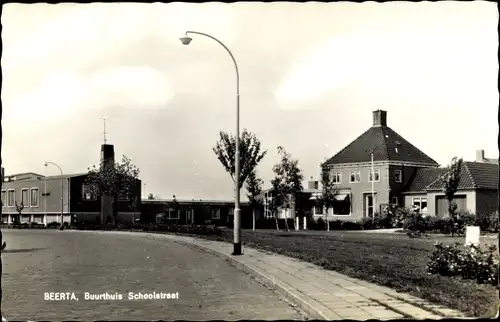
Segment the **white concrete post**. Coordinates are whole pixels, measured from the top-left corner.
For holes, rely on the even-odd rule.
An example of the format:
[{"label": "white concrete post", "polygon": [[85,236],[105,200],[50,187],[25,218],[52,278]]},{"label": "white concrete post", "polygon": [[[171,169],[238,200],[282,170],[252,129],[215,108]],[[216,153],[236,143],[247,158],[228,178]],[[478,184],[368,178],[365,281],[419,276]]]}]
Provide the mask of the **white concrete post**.
[{"label": "white concrete post", "polygon": [[305,216],[303,219],[303,229],[306,230],[307,230],[307,219]]}]

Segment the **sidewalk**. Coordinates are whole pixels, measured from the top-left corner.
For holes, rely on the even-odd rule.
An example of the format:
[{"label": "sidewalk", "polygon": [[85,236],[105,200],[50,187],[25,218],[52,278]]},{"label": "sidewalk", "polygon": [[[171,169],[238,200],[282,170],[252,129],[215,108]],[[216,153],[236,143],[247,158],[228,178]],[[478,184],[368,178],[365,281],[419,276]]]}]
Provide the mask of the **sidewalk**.
[{"label": "sidewalk", "polygon": [[239,268],[253,275],[262,282],[275,288],[295,304],[302,308],[311,318],[331,320],[336,319],[353,319],[357,320],[411,318],[416,319],[440,319],[446,317],[463,317],[462,313],[435,305],[421,299],[402,293],[398,293],[391,289],[356,279],[304,262],[284,256],[244,247],[244,256],[231,256],[232,244],[191,237],[170,235],[163,236],[174,241],[203,248],[219,255],[224,255],[231,259]]},{"label": "sidewalk", "polygon": [[404,293],[398,293],[391,289],[353,278],[295,259],[250,248],[243,247],[243,256],[231,256],[233,244],[192,237],[163,234],[118,232],[101,232],[106,233],[147,235],[156,239],[164,238],[222,256],[226,256],[239,268],[253,276],[262,283],[274,289],[294,304],[301,308],[310,318],[323,320],[344,319],[364,320],[373,319],[385,320],[402,318],[413,319],[439,319],[447,317],[464,318],[463,313],[433,304],[426,301]]}]

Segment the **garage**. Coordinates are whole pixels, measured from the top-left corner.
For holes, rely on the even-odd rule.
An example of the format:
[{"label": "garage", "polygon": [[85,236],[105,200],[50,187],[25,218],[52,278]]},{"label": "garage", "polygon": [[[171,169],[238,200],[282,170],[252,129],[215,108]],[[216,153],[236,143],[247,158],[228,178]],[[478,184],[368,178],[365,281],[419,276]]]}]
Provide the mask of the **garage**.
[{"label": "garage", "polygon": [[[444,216],[448,215],[448,201],[445,196],[437,196],[436,199],[436,212],[435,212],[437,216]],[[466,211],[467,209],[466,195],[456,195],[454,198],[454,202],[456,203],[458,207],[458,211]]]}]

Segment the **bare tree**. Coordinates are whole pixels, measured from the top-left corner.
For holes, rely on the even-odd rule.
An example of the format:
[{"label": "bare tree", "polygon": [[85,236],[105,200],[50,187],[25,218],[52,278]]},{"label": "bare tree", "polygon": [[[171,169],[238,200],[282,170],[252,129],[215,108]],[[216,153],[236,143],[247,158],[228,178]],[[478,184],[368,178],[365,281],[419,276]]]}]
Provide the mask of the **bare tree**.
[{"label": "bare tree", "polygon": [[257,177],[255,168],[247,177],[246,184],[247,196],[249,200],[252,207],[252,223],[253,231],[255,231],[255,227],[256,221],[255,215],[256,209],[262,204],[259,198],[262,191],[262,187],[263,181]]}]

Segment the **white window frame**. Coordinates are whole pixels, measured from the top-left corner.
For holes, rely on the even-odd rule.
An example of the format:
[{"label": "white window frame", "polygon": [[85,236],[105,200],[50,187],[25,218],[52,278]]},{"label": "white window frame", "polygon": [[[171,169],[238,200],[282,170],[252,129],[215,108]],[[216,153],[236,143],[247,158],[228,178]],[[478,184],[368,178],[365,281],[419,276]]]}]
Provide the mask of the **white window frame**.
[{"label": "white window frame", "polygon": [[399,201],[398,197],[392,197],[392,204],[395,205],[399,205]]},{"label": "white window frame", "polygon": [[175,220],[179,220],[180,218],[180,210],[178,210],[168,209],[167,216],[168,219]]},{"label": "white window frame", "polygon": [[[357,183],[361,182],[361,177],[360,173],[362,172],[358,171],[352,171],[350,172],[349,181],[351,183]],[[354,174],[354,180],[353,182],[352,178]],[[357,178],[356,178],[356,174],[357,176]],[[357,179],[358,179],[359,180],[355,180]]]},{"label": "white window frame", "polygon": [[332,176],[332,180],[333,184],[341,184],[342,182],[342,173],[340,172],[333,172]]},{"label": "white window frame", "polygon": [[[428,213],[428,201],[427,197],[413,197],[412,200],[412,207],[416,204],[414,203],[418,203],[419,209],[420,212],[424,213]],[[427,210],[426,211],[422,211],[422,202],[425,201]]]},{"label": "white window frame", "polygon": [[[369,180],[367,181],[372,182],[379,182],[380,180],[380,170],[379,168],[375,168],[373,172],[374,172],[372,175],[372,171],[370,168],[369,173]],[[372,180],[372,176],[374,173],[375,178],[373,178],[377,180]]]},{"label": "white window frame", "polygon": [[220,215],[220,208],[214,208],[213,210],[212,208],[211,215],[211,219],[214,220],[220,220],[221,216]]},{"label": "white window frame", "polygon": [[2,198],[1,201],[2,203],[2,207],[7,207],[7,191],[5,190],[1,190],[1,194]]},{"label": "white window frame", "polygon": [[[14,208],[15,206],[16,190],[14,189],[8,189],[7,192],[7,207],[10,208]],[[13,199],[12,197],[12,199],[13,203],[11,204],[9,203],[10,199],[8,194],[12,192]]]},{"label": "white window frame", "polygon": [[[395,170],[394,177],[395,182],[397,183],[401,183],[403,182],[402,171],[403,170]],[[397,174],[399,174],[399,181],[397,178]]]},{"label": "white window frame", "polygon": [[86,189],[84,188],[89,187],[89,191],[91,191],[90,186],[89,184],[82,184],[81,187],[81,199],[87,201],[93,201],[97,200],[97,196],[91,192],[87,193],[90,195],[90,198],[86,198],[85,191]]},{"label": "white window frame", "polygon": [[[31,198],[31,193],[29,188],[22,188],[21,191],[21,201],[25,209],[26,208],[31,207],[30,196]],[[27,194],[27,200],[23,200],[23,194],[26,190]]]},{"label": "white window frame", "polygon": [[[35,207],[33,208],[39,207],[40,203],[40,192],[38,187],[34,187],[30,189],[30,207]],[[36,191],[37,193],[37,197],[36,199],[37,203],[35,206],[33,203],[33,191]]]}]

